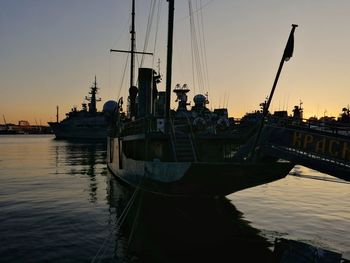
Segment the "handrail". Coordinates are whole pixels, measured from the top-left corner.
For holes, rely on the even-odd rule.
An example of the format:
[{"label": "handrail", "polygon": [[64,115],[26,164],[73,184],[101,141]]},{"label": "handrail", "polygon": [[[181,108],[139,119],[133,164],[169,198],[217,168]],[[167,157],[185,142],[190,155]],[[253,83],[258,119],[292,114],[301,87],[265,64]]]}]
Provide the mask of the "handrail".
[{"label": "handrail", "polygon": [[177,162],[177,157],[175,147],[175,142],[176,138],[175,134],[174,125],[171,118],[170,120],[169,118],[168,122],[169,122],[171,127],[170,132],[170,140],[172,148],[173,155],[176,162]]},{"label": "handrail", "polygon": [[186,117],[187,123],[189,127],[190,131],[190,141],[193,154],[195,162],[199,161],[198,160],[197,157],[197,153],[195,145],[194,146],[195,140],[194,133],[192,127],[192,126],[189,119],[187,115],[185,115]]},{"label": "handrail", "polygon": [[269,116],[269,124],[274,123],[278,125],[288,125],[306,127],[312,129],[320,130],[322,131],[336,133],[341,132],[345,132],[350,135],[350,123],[344,123],[337,121],[333,120],[313,120],[301,118],[297,119],[290,116],[286,117],[283,117]]}]

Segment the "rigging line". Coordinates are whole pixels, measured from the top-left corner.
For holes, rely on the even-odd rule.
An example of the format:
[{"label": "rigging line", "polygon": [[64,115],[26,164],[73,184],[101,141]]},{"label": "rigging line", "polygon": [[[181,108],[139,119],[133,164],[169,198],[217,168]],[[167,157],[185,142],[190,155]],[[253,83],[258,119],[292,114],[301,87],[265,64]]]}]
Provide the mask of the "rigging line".
[{"label": "rigging line", "polygon": [[[206,42],[205,34],[204,21],[203,12],[201,11],[200,13],[201,17],[202,31],[203,42],[204,60],[205,75],[206,75],[207,88],[209,93],[211,92],[210,90],[209,73],[207,59]],[[201,6],[201,10],[204,10],[203,9],[202,0],[200,0]]]},{"label": "rigging line", "polygon": [[201,66],[200,57],[198,47],[197,35],[196,30],[195,23],[193,17],[192,8],[192,4],[191,0],[189,0],[190,16],[191,36],[193,39],[193,43],[194,43],[193,47],[194,57],[196,68],[195,67],[197,78],[198,83],[200,92],[202,91],[203,86],[203,82]]},{"label": "rigging line", "polygon": [[[197,64],[198,78],[199,78],[201,93],[203,90],[203,86],[204,88],[202,74],[200,74],[202,69],[201,56],[201,47],[199,43],[199,42],[201,38],[201,33],[198,20],[198,15],[197,15],[192,12],[191,11],[193,18],[193,23],[194,29],[195,41],[196,45],[195,46],[197,54],[196,56],[197,60]],[[196,9],[198,9],[198,0],[195,0]],[[193,9],[190,10],[193,11]],[[191,1],[193,0],[189,0]]]},{"label": "rigging line", "polygon": [[[197,25],[198,31],[197,29],[198,35],[198,40],[199,60],[202,73],[202,78],[203,92],[207,91],[206,86],[206,81],[205,62],[205,56],[203,48],[203,43],[202,41],[204,37],[203,26],[203,22],[200,15],[203,12],[199,12],[201,13],[196,14]],[[200,0],[196,0],[196,6],[197,10],[199,9],[198,4]]]},{"label": "rigging line", "polygon": [[191,5],[189,0],[188,2],[189,6],[190,20],[190,27],[191,43],[191,58],[192,64],[191,62],[192,70],[192,77],[194,92],[195,95],[196,93],[196,87],[195,74],[194,57],[193,47],[194,45],[192,35],[192,29],[191,22],[192,18],[191,13]]},{"label": "rigging line", "polygon": [[97,252],[91,261],[91,263],[95,262],[95,261],[99,255],[101,250],[101,249],[105,249],[106,243],[106,242],[110,240],[112,236],[112,232],[110,232],[107,236]]},{"label": "rigging line", "polygon": [[[153,23],[154,14],[155,8],[156,0],[152,0],[150,4],[150,9],[148,19],[146,32],[145,39],[144,43],[143,52],[146,52],[146,50],[148,46],[150,36],[151,28],[151,27]],[[140,66],[142,67],[142,66],[144,62],[145,56],[143,53],[141,60]]]},{"label": "rigging line", "polygon": [[226,103],[226,107],[228,110],[229,99],[230,95],[229,91],[228,94]]},{"label": "rigging line", "polygon": [[108,63],[109,61],[108,70],[108,96],[110,99],[111,95],[110,93],[111,91],[111,54],[109,51],[108,61],[109,59]]},{"label": "rigging line", "polygon": [[117,99],[121,98],[120,97],[121,91],[123,86],[126,73],[127,66],[129,57],[129,54],[128,54],[126,59],[123,72],[121,81],[118,93]]},{"label": "rigging line", "polygon": [[[204,64],[205,59],[202,40],[204,32],[203,33],[201,25],[200,16],[198,12],[196,15],[197,21],[197,25],[198,31],[197,29],[198,35],[197,37],[198,47],[199,60],[201,76],[202,88],[202,92],[204,93],[207,91],[206,86],[205,67],[204,68],[205,62]],[[198,7],[198,0],[196,0],[197,2],[196,6],[197,5]]]},{"label": "rigging line", "polygon": [[[141,66],[141,64],[139,60],[138,56],[136,56],[136,60],[138,67],[136,68],[140,68]],[[136,83],[138,83],[138,76],[137,74]],[[135,50],[136,52],[136,49]],[[137,87],[137,84],[136,85]]]},{"label": "rigging line", "polygon": [[[157,41],[159,26],[161,15],[161,13],[162,1],[158,1],[158,4],[157,19],[155,33],[154,41],[153,54],[157,53],[156,52],[157,42],[159,41]],[[154,65],[154,63],[155,55],[153,56],[152,57],[152,69]],[[159,73],[160,75],[160,72]]]},{"label": "rigging line", "polygon": [[[138,190],[139,189],[136,189],[128,202],[122,212],[115,225],[117,229],[121,226],[125,219],[131,207],[134,202],[136,194]],[[106,242],[110,240],[111,238],[112,232],[110,232],[108,236],[105,239],[100,248],[94,257],[91,261],[91,263],[93,263],[97,257],[103,247],[104,251],[103,253],[100,257],[100,260],[97,262],[100,262],[106,250]],[[119,223],[119,227],[118,225]]]},{"label": "rigging line", "polygon": [[127,35],[126,34],[127,31],[128,33],[128,29],[130,24],[131,19],[131,15],[130,14],[127,22],[123,27],[122,31],[120,33],[117,38],[112,45],[112,47],[115,46],[117,46],[118,43],[122,37],[123,36]]},{"label": "rigging line", "polygon": [[223,99],[223,103],[222,108],[224,108],[226,104],[227,92],[227,90],[226,87],[224,92]]},{"label": "rigging line", "polygon": [[[199,11],[203,9],[207,6],[213,1],[215,0],[210,0],[202,6],[201,9],[197,10],[193,10],[195,11],[192,13],[197,13]],[[189,18],[191,16],[187,15],[189,16],[185,16],[176,20],[176,22],[178,22]]]},{"label": "rigging line", "polygon": [[203,78],[202,66],[201,60],[199,47],[197,35],[197,31],[195,27],[194,29],[195,41],[196,45],[195,46],[195,55],[197,68],[197,72],[199,87],[201,91],[202,93],[203,91],[203,85],[204,87]]}]

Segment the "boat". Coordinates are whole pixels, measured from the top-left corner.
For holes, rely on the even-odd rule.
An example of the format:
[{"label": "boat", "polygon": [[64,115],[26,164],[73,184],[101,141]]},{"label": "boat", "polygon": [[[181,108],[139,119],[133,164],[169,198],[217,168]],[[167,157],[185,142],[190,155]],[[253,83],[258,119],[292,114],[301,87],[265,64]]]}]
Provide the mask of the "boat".
[{"label": "boat", "polygon": [[[161,79],[160,73],[151,68],[138,68],[138,86],[134,85],[133,75],[134,69],[133,63],[135,54],[144,53],[135,51],[135,31],[134,24],[136,3],[132,0],[131,51],[110,50],[131,53],[130,84],[127,110],[123,109],[123,97],[116,101],[107,101],[104,105],[103,109],[108,119],[109,125],[107,139],[107,166],[112,173],[123,182],[133,187],[147,192],[165,196],[182,197],[203,197],[224,196],[234,192],[268,183],[284,178],[294,168],[294,163],[267,155],[258,151],[260,140],[264,138],[260,123],[264,123],[264,116],[268,108],[264,108],[260,117],[256,122],[246,121],[237,122],[233,117],[228,117],[228,108],[208,109],[209,100],[207,94],[198,94],[193,97],[194,105],[190,107],[187,96],[190,89],[187,85],[178,85],[172,86],[172,61],[174,6],[174,0],[169,0],[166,82],[166,91],[159,91],[157,87]],[[294,24],[284,53],[283,61],[291,57],[290,50],[290,40],[296,26]],[[171,95],[171,90],[176,94],[177,110],[170,109]]]},{"label": "boat", "polygon": [[59,122],[58,107],[57,108],[56,122],[47,122],[55,135],[56,139],[70,139],[75,140],[79,139],[88,140],[101,140],[105,141],[107,134],[107,128],[108,124],[103,112],[97,110],[96,103],[102,100],[96,97],[98,90],[96,76],[93,84],[90,88],[89,96],[86,96],[85,99],[89,103],[82,103],[82,109],[78,111],[77,107],[73,107],[69,113],[66,113],[66,118]]}]

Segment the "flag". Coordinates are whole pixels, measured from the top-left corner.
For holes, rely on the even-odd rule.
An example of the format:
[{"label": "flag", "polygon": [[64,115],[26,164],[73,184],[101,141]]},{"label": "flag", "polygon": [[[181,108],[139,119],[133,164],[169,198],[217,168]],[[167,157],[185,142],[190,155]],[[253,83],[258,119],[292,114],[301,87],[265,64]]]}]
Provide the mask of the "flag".
[{"label": "flag", "polygon": [[288,61],[293,55],[294,45],[294,33],[295,29],[298,25],[293,24],[292,27],[292,29],[286,46],[284,52],[283,57],[284,61]]}]

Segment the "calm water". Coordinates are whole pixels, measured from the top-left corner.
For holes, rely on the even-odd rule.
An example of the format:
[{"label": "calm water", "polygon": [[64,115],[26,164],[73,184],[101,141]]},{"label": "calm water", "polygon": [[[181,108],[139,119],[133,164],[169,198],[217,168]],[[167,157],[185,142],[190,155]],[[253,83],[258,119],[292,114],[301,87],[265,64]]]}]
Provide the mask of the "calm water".
[{"label": "calm water", "polygon": [[[283,237],[303,241],[327,249],[342,253],[344,258],[350,258],[350,184],[345,184],[321,181],[290,176],[277,182],[232,194],[221,200],[172,200],[162,199],[129,190],[108,173],[105,163],[105,144],[74,143],[54,140],[52,135],[42,136],[0,136],[0,262],[175,262],[200,261],[223,262],[224,258],[236,259],[241,256],[246,256],[245,262],[252,262],[258,258],[267,260],[271,257],[272,243],[275,237]],[[321,175],[315,172],[299,167],[298,172],[304,174]],[[133,204],[131,209],[127,209],[129,204]]]}]

